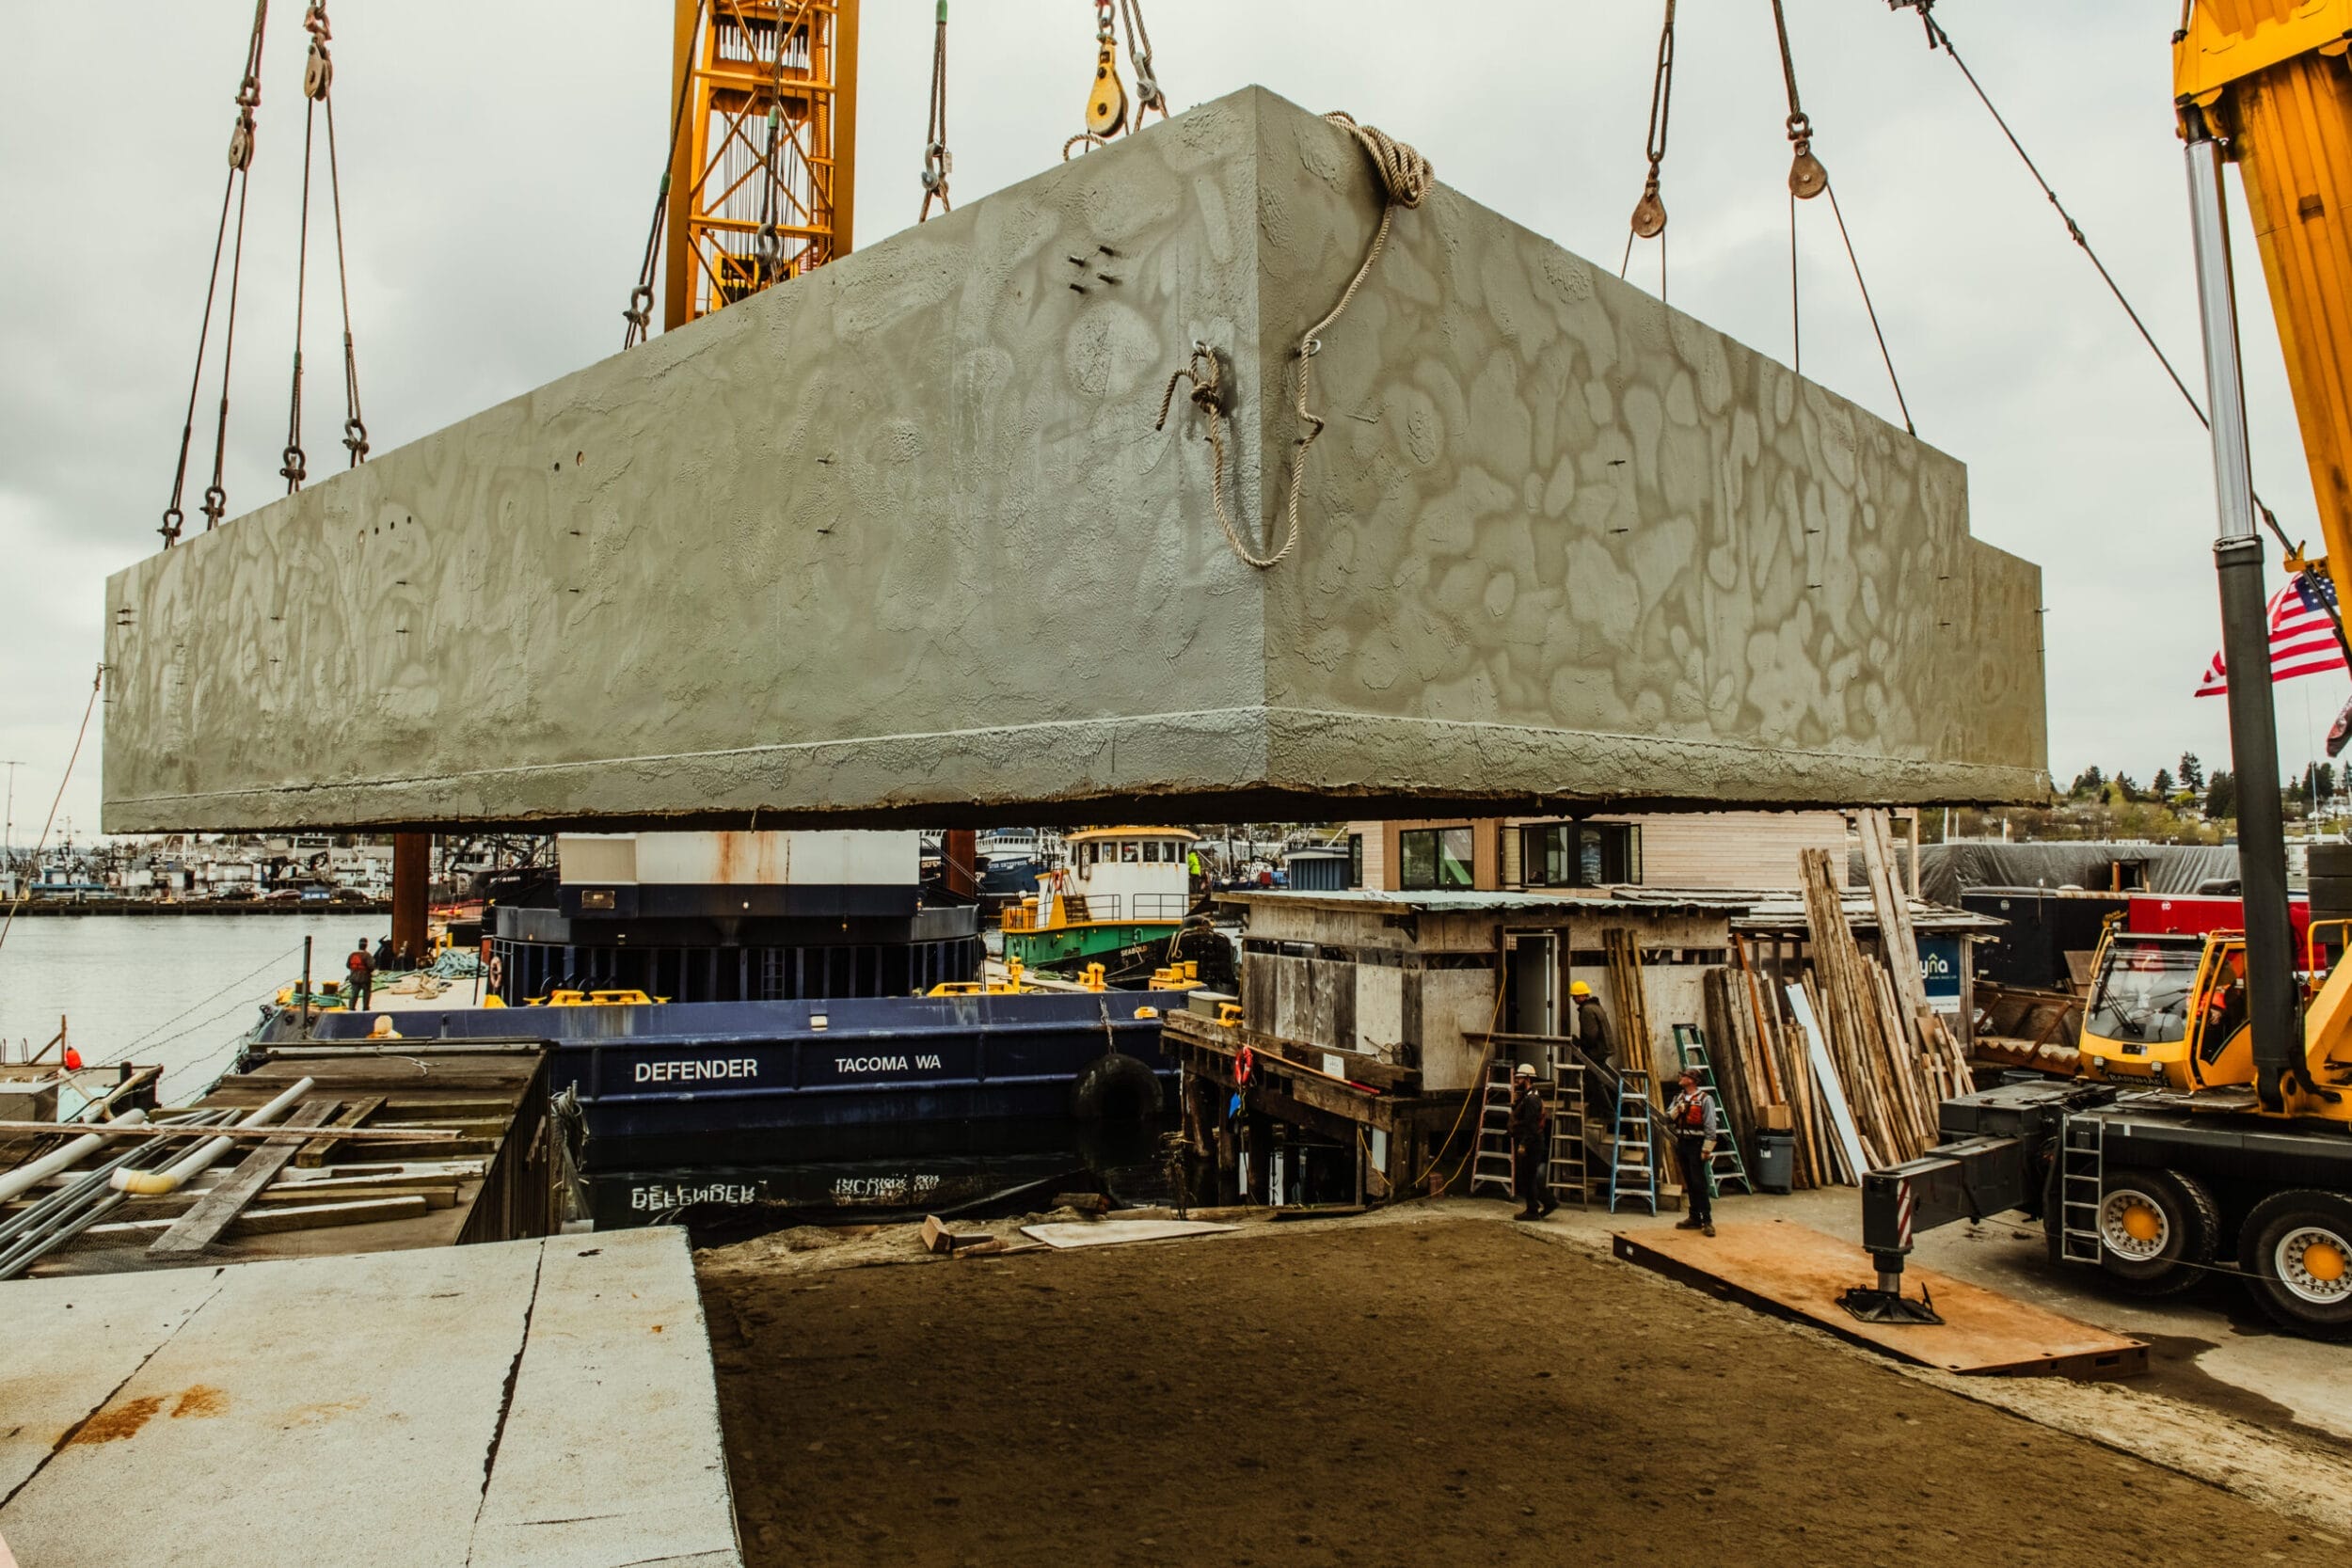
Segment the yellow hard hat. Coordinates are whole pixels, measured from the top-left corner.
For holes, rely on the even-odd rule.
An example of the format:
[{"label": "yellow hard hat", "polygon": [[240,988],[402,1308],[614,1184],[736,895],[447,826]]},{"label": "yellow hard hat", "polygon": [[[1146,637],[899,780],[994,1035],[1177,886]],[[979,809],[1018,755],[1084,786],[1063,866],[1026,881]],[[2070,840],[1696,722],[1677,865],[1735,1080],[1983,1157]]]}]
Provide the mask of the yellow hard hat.
[{"label": "yellow hard hat", "polygon": [[1590,998],[1593,994],[1592,988],[1584,981],[1576,981],[1571,984],[1570,992],[1571,998]]}]

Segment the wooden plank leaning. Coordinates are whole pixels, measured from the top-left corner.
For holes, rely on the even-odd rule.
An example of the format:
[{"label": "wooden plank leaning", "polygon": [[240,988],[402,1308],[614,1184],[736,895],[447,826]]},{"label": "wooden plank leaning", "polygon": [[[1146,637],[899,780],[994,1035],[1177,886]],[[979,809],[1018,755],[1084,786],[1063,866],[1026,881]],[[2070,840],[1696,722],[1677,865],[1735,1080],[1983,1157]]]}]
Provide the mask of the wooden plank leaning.
[{"label": "wooden plank leaning", "polygon": [[303,1134],[333,1116],[338,1101],[327,1098],[299,1105],[279,1125],[289,1135],[257,1145],[223,1181],[208,1191],[147,1249],[151,1256],[170,1257],[196,1254],[214,1243],[299,1150]]}]

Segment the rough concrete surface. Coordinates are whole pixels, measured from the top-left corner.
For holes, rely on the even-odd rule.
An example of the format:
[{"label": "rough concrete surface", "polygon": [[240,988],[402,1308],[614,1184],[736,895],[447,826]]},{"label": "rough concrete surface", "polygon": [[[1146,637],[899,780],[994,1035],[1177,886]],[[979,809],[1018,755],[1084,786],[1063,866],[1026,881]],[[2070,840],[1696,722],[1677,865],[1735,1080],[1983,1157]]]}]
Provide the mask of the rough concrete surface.
[{"label": "rough concrete surface", "polygon": [[110,580],[104,824],[110,831],[500,820],[783,826],[1103,816],[1184,796],[1191,816],[1352,795],[1362,802],[1844,803],[2025,800],[2046,789],[2037,568],[1970,539],[1961,465],[1442,185],[1397,220],[1388,253],[1315,358],[1316,404],[1331,424],[1311,457],[1297,550],[1263,574],[1235,558],[1216,524],[1202,416],[1185,404],[1156,433],[1161,389],[1197,340],[1218,351],[1232,400],[1228,491],[1247,531],[1277,538],[1297,420],[1287,394],[1292,345],[1341,293],[1378,219],[1372,166],[1340,130],[1256,87],[1219,100],[398,450],[134,566]]},{"label": "rough concrete surface", "polygon": [[682,1232],[647,1232],[221,1266],[217,1269],[14,1282],[0,1288],[12,1323],[51,1330],[10,1335],[0,1356],[11,1423],[37,1415],[12,1448],[0,1533],[23,1563],[383,1564],[386,1568],[537,1563],[722,1568],[738,1562],[707,1350]]}]

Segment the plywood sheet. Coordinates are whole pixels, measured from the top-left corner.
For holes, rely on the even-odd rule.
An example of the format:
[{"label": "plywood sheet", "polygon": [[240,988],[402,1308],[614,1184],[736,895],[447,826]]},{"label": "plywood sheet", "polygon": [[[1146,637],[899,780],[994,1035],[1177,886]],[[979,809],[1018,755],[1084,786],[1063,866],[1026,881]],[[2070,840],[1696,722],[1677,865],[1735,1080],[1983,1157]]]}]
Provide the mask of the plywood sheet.
[{"label": "plywood sheet", "polygon": [[1858,1245],[1788,1221],[1721,1223],[1715,1237],[1666,1227],[1613,1231],[1614,1255],[1724,1296],[1813,1323],[1841,1337],[1920,1365],[1966,1375],[2055,1375],[2083,1378],[2115,1378],[2145,1371],[2148,1347],[2140,1343],[1951,1276],[1914,1266],[1905,1273],[1907,1294],[1927,1289],[1944,1325],[1876,1324],[1856,1321],[1836,1303],[1843,1291],[1873,1282],[1870,1256]]},{"label": "plywood sheet", "polygon": [[1040,1224],[1022,1227],[1025,1234],[1058,1250],[1206,1235],[1235,1230],[1238,1227],[1193,1221],[1157,1220],[1104,1220],[1093,1222]]}]

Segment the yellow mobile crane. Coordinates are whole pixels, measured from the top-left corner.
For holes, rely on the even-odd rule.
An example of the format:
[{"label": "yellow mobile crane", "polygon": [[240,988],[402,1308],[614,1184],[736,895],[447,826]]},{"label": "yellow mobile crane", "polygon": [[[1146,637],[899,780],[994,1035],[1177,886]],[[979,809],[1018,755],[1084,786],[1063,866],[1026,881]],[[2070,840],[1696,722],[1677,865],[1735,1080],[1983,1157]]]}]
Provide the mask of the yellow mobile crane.
[{"label": "yellow mobile crane", "polygon": [[2318,507],[2325,557],[2287,550],[2288,571],[2327,575],[2333,608],[2352,593],[2352,0],[2194,0],[2173,40],[2176,115],[2185,149],[2219,524],[2217,546],[2246,929],[2200,940],[2110,937],[2103,942],[2083,1037],[2085,1079],[2011,1083],[1944,1102],[1939,1148],[1864,1180],[1864,1234],[1879,1275],[1875,1288],[1847,1291],[1846,1308],[1869,1321],[1938,1322],[1931,1307],[1900,1296],[1902,1262],[1919,1228],[2015,1208],[2042,1215],[2053,1259],[2095,1265],[2119,1285],[2147,1294],[2185,1289],[2216,1268],[2241,1274],[2265,1309],[2285,1326],[2321,1338],[2352,1337],[2352,961],[2307,958],[2316,989],[2306,998],[2290,924],[2260,535],[2245,420],[2223,167],[2238,165],[2280,339]]}]

